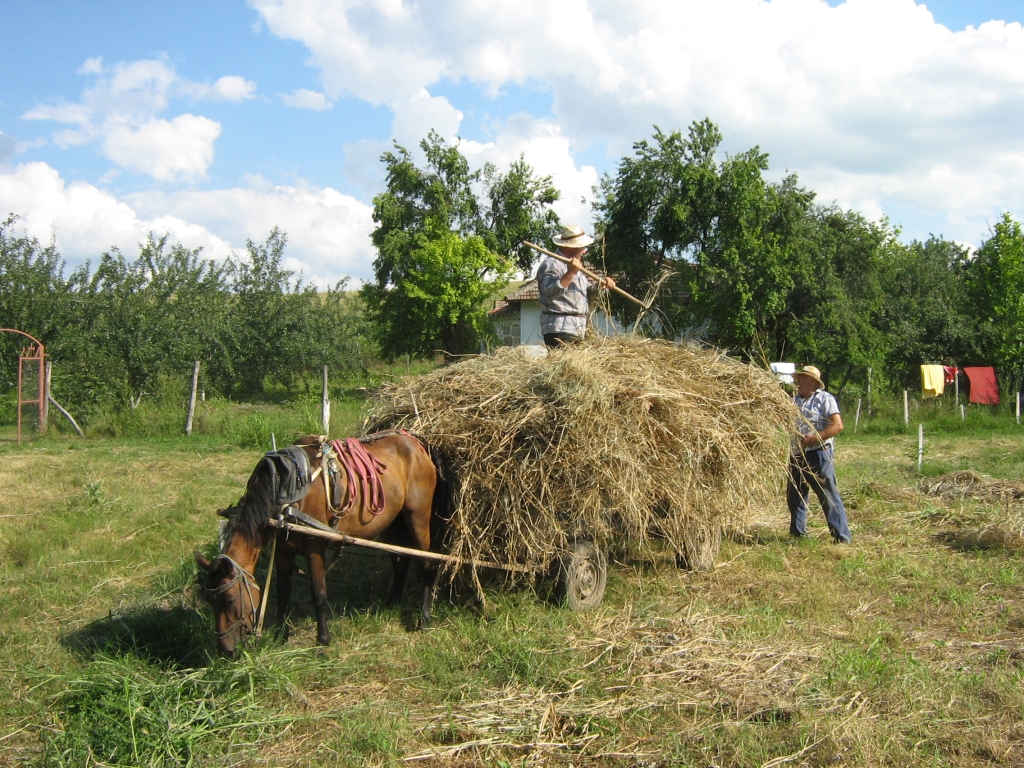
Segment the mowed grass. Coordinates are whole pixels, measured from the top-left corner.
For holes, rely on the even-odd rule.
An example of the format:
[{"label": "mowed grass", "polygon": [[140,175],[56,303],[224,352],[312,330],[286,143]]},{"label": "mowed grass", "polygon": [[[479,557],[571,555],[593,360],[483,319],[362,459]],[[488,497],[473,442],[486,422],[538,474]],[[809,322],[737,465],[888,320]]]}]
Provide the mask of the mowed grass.
[{"label": "mowed grass", "polygon": [[[330,576],[333,644],[317,649],[307,580],[298,578],[291,636],[284,644],[268,637],[234,661],[215,658],[211,616],[197,592],[192,550],[217,551],[217,509],[237,499],[261,451],[218,438],[46,440],[0,447],[0,668],[7,686],[0,708],[0,764],[216,766],[427,765],[769,766],[790,765],[1018,765],[1024,762],[1024,621],[1021,508],[1008,500],[950,501],[917,493],[916,436],[846,435],[838,448],[839,479],[850,509],[854,545],[833,546],[815,502],[809,540],[790,541],[781,484],[778,504],[727,535],[716,569],[698,574],[676,570],[671,557],[639,558],[625,545],[611,553],[609,593],[597,611],[575,615],[550,600],[547,580],[513,586],[489,582],[486,606],[459,590],[439,597],[431,630],[413,631],[417,592],[411,584],[400,607],[384,607],[391,572],[388,561],[350,549]],[[1019,431],[1007,429],[929,439],[924,470],[931,475],[968,468],[1007,480],[1024,480],[1024,446]]]}]

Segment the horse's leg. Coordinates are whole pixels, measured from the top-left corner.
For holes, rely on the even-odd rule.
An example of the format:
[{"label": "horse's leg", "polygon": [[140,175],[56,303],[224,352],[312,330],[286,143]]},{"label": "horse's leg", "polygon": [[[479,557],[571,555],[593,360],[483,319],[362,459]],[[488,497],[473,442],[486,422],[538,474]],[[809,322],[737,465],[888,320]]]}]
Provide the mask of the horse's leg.
[{"label": "horse's leg", "polygon": [[419,625],[420,629],[424,629],[429,628],[431,621],[432,608],[434,596],[434,587],[438,570],[437,564],[426,561],[421,561],[420,566],[420,573],[423,584],[423,592]]},{"label": "horse's leg", "polygon": [[321,645],[328,645],[330,641],[330,635],[327,620],[328,606],[326,590],[326,574],[324,562],[325,545],[312,537],[308,537],[306,556],[309,572],[311,588],[311,595],[317,619],[317,642]]},{"label": "horse's leg", "polygon": [[277,557],[277,582],[276,586],[277,608],[277,615],[275,619],[276,628],[281,640],[286,640],[288,635],[287,615],[292,591],[295,562],[295,552],[286,547],[279,550]]},{"label": "horse's leg", "polygon": [[399,556],[392,556],[393,576],[390,592],[387,601],[387,607],[393,607],[400,602],[405,585],[410,562],[409,557]]}]

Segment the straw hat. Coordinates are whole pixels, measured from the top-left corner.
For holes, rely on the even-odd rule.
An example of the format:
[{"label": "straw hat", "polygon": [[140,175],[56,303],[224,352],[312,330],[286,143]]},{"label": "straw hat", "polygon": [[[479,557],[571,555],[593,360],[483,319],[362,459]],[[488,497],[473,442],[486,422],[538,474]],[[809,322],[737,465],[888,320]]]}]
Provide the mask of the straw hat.
[{"label": "straw hat", "polygon": [[594,238],[586,234],[581,226],[577,225],[562,225],[560,234],[552,238],[553,242],[556,246],[568,248],[582,248],[588,246],[594,242]]},{"label": "straw hat", "polygon": [[801,375],[809,377],[815,380],[819,386],[824,387],[820,372],[818,368],[812,365],[808,365],[801,368],[794,373],[793,376],[801,376]]}]

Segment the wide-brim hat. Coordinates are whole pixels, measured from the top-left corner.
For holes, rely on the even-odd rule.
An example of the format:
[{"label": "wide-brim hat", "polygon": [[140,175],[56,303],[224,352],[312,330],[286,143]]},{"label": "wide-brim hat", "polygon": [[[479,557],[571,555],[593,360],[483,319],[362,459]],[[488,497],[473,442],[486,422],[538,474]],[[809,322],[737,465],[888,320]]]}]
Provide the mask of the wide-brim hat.
[{"label": "wide-brim hat", "polygon": [[553,237],[552,240],[556,246],[567,248],[582,248],[588,246],[594,242],[594,238],[586,234],[581,226],[577,225],[562,225],[560,234]]},{"label": "wide-brim hat", "polygon": [[794,377],[803,375],[812,378],[817,382],[819,386],[824,387],[824,384],[822,380],[820,370],[816,367],[812,365],[807,365],[795,371],[793,375]]}]

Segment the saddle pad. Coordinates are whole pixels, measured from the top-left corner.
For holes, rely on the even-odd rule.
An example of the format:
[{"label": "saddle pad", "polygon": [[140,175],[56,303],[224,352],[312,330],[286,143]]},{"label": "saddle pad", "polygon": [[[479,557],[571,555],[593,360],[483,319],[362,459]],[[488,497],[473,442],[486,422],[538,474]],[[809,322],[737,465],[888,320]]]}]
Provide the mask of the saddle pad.
[{"label": "saddle pad", "polygon": [[262,461],[267,463],[277,504],[281,506],[298,502],[307,494],[311,486],[309,458],[306,452],[301,446],[291,446],[275,452],[267,453]]}]

